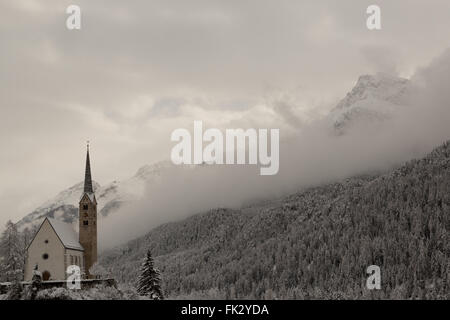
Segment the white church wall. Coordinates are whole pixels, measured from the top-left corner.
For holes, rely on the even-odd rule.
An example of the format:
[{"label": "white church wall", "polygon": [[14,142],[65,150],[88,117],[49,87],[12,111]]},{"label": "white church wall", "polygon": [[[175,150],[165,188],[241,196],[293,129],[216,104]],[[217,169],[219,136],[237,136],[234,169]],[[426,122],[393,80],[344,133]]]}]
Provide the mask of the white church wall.
[{"label": "white church wall", "polygon": [[49,222],[45,220],[28,249],[28,257],[25,269],[25,281],[31,281],[33,273],[33,270],[36,264],[38,265],[38,270],[43,273],[47,270],[50,274],[50,280],[62,280],[66,279],[64,257],[65,259],[65,248],[54,231]]}]

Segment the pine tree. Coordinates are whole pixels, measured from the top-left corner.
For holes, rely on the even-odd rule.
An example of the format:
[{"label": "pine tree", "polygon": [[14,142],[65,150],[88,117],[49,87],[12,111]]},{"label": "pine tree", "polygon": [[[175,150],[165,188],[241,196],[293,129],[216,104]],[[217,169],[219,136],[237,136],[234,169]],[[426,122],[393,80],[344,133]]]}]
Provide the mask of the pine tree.
[{"label": "pine tree", "polygon": [[152,256],[150,250],[148,250],[146,258],[144,262],[141,267],[141,274],[138,281],[138,286],[137,290],[140,295],[147,296],[154,300],[163,300],[163,295],[160,284],[161,282],[160,274],[159,270],[155,268]]},{"label": "pine tree", "polygon": [[2,235],[0,239],[0,271],[2,275],[6,281],[11,281],[22,280],[23,276],[23,268],[24,268],[22,256],[21,242],[20,235],[15,224],[10,221],[7,221],[6,228]]},{"label": "pine tree", "polygon": [[25,228],[20,234],[20,248],[22,259],[22,265],[24,266],[26,265],[27,253],[27,249],[33,237],[33,236],[37,231],[37,230],[36,226],[31,229],[27,228]]}]

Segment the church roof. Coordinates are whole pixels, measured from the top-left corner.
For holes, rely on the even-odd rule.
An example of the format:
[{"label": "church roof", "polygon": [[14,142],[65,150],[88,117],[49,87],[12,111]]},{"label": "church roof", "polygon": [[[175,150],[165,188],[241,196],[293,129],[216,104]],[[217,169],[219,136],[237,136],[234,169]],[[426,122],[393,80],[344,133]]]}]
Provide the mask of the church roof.
[{"label": "church roof", "polygon": [[84,191],[84,193],[92,193],[94,192],[93,187],[91,175],[90,163],[89,150],[89,145],[88,143],[87,150],[86,163],[85,172]]},{"label": "church roof", "polygon": [[91,202],[96,203],[96,201],[95,194],[93,193],[83,193],[80,198],[80,202],[86,194],[87,198],[88,197]]},{"label": "church roof", "polygon": [[80,198],[80,202],[82,200],[85,195],[87,195],[91,202],[96,203],[96,202],[93,185],[92,180],[90,164],[89,148],[89,144],[88,142],[87,149],[86,162],[85,173],[84,188],[83,193]]},{"label": "church roof", "polygon": [[71,224],[65,223],[52,218],[47,217],[47,219],[64,246],[69,249],[80,250],[84,250],[78,240],[78,236]]}]

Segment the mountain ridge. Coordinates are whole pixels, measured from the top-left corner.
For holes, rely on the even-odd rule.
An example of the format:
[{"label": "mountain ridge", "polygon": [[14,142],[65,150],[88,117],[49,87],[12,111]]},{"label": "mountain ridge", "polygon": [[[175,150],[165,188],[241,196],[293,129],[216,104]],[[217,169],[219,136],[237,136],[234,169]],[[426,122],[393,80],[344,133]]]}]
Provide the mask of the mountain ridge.
[{"label": "mountain ridge", "polygon": [[[164,161],[149,165],[142,166],[131,178],[121,181],[114,181],[103,186],[93,180],[93,186],[98,202],[98,208],[99,218],[105,218],[110,214],[115,212],[125,205],[139,199],[143,195],[145,187],[147,183],[155,183],[158,179],[162,172],[172,165],[166,161]],[[84,182],[80,182],[62,191],[52,198],[44,203],[16,223],[19,229],[32,228],[39,224],[45,217],[56,218],[71,224],[77,225],[78,217],[78,203],[83,192]]]}]

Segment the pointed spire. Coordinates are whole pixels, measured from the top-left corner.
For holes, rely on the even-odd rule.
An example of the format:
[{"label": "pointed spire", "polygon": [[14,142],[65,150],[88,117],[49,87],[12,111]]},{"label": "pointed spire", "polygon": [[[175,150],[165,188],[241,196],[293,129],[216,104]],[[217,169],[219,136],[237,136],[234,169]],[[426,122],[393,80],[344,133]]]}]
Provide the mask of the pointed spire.
[{"label": "pointed spire", "polygon": [[86,165],[85,174],[84,189],[84,193],[93,193],[93,187],[92,182],[90,165],[89,148],[89,140],[87,143],[87,150]]}]

